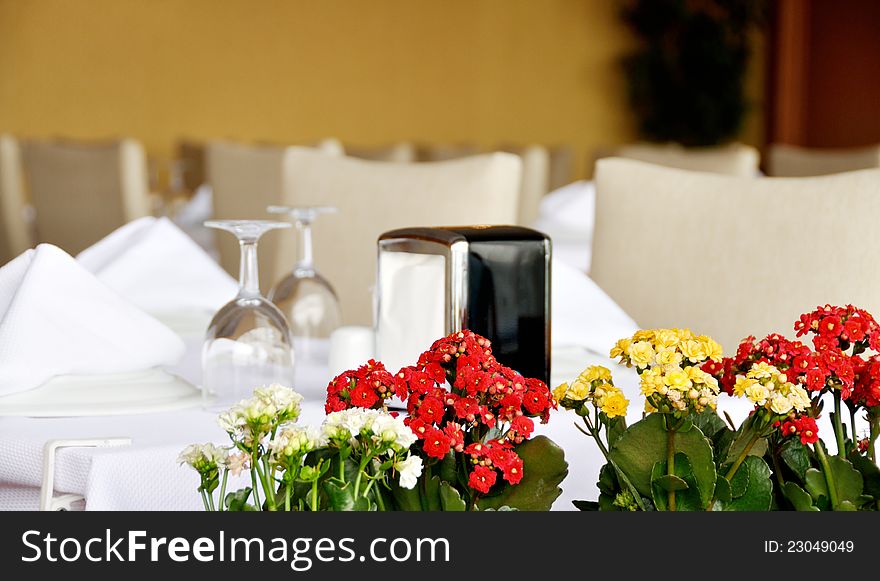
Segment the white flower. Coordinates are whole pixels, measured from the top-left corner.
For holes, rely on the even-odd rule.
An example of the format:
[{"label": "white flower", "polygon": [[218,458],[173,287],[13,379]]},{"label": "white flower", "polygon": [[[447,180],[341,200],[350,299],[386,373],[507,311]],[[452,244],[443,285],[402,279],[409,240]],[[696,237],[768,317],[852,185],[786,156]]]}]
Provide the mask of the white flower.
[{"label": "white flower", "polygon": [[241,472],[249,469],[250,465],[250,455],[240,452],[232,452],[227,458],[226,463],[229,470],[232,475],[237,477]]},{"label": "white flower", "polygon": [[300,394],[289,388],[276,383],[258,388],[254,392],[254,396],[251,401],[257,405],[262,404],[262,411],[270,415],[283,416],[282,421],[291,420],[298,418],[300,411],[300,403],[303,398]]},{"label": "white flower", "polygon": [[353,438],[358,437],[364,430],[369,430],[374,420],[381,412],[374,410],[358,408],[351,408],[345,410],[331,413],[326,416],[324,423],[324,431],[330,438],[334,434],[338,434],[344,430],[348,432],[349,436]]},{"label": "white flower", "polygon": [[398,462],[393,467],[399,472],[399,482],[401,487],[407,489],[412,489],[417,483],[418,479],[421,475],[423,470],[423,463],[420,457],[414,455],[410,455],[405,459]]},{"label": "white flower", "polygon": [[770,404],[770,408],[775,414],[782,415],[787,415],[793,408],[792,402],[784,395],[778,393],[772,397]]},{"label": "white flower", "polygon": [[282,428],[268,446],[276,459],[285,458],[301,457],[319,448],[326,446],[327,439],[322,430],[313,426],[299,427],[290,425]]},{"label": "white flower", "polygon": [[798,411],[803,411],[808,408],[811,404],[810,398],[806,390],[801,386],[792,384],[789,389],[788,398],[792,405],[792,407]]},{"label": "white flower", "polygon": [[245,424],[245,420],[243,416],[236,407],[232,408],[218,415],[217,423],[223,430],[229,434],[233,435],[240,433]]},{"label": "white flower", "polygon": [[228,450],[217,446],[211,443],[205,444],[192,444],[186,447],[179,455],[177,461],[181,464],[186,464],[190,466],[201,473],[202,472],[213,469],[226,464]]},{"label": "white flower", "polygon": [[417,439],[412,430],[405,424],[401,418],[396,418],[387,413],[381,413],[374,418],[370,428],[375,437],[380,441],[391,445],[399,451],[409,448]]}]

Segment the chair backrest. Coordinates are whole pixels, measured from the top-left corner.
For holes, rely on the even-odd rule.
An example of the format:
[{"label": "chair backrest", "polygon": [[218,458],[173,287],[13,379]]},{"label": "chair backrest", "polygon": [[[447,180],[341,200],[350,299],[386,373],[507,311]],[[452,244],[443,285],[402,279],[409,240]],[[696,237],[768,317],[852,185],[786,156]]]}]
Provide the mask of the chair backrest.
[{"label": "chair backrest", "polygon": [[416,148],[412,143],[406,142],[401,142],[392,145],[376,147],[362,146],[355,146],[349,145],[345,146],[345,154],[351,157],[375,161],[396,162],[403,163],[416,161]]},{"label": "chair backrest", "polygon": [[16,139],[10,135],[0,133],[0,265],[4,264],[33,245],[30,229],[25,217],[25,200],[20,148]]},{"label": "chair backrest", "polygon": [[23,155],[30,197],[36,211],[36,228],[38,241],[52,243],[72,254],[76,254],[127,222],[150,214],[150,204],[146,156],[140,143],[129,138],[111,142],[33,141],[24,144]]},{"label": "chair backrest", "polygon": [[672,143],[665,144],[637,143],[613,148],[596,157],[608,156],[621,157],[674,168],[736,176],[751,177],[759,174],[760,154],[756,148],[738,143],[714,147],[685,147]]},{"label": "chair backrest", "polygon": [[480,154],[481,150],[478,146],[470,144],[433,144],[427,145],[423,144],[416,146],[416,161],[427,162],[446,161],[468,157]]},{"label": "chair backrest", "polygon": [[665,168],[631,160],[609,159],[598,162],[596,217],[591,277],[643,327],[687,327],[712,335],[732,354],[742,337],[777,332],[793,337],[793,324],[799,315],[823,304],[854,304],[880,315],[880,231],[875,227],[880,211],[880,170],[867,170],[814,178],[739,178]]},{"label": "chair backrest", "polygon": [[[332,284],[340,297],[344,321],[349,324],[371,324],[373,317],[372,287],[375,283],[377,239],[384,232],[401,227],[488,224],[511,224],[517,220],[521,174],[521,161],[516,155],[496,153],[443,162],[410,164],[367,161],[348,157],[338,158],[298,147],[291,155],[288,167],[291,187],[285,190],[284,204],[293,205],[331,205],[339,208],[339,213],[321,217],[314,227],[316,267]],[[294,262],[294,245],[285,243],[279,256],[280,268],[289,269]],[[293,237],[288,231],[284,236]]]},{"label": "chair backrest", "polygon": [[790,145],[774,144],[769,147],[768,154],[768,174],[772,176],[785,177],[799,177],[824,175],[870,168],[880,168],[880,145],[856,148],[820,149],[804,148]]}]

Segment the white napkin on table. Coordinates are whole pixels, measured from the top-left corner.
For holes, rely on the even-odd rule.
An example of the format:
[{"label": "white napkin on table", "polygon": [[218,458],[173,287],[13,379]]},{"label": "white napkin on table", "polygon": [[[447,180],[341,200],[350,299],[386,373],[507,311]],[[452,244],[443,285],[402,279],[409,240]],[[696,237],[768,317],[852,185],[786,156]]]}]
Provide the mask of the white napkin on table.
[{"label": "white napkin on table", "polygon": [[99,280],[141,309],[162,319],[164,315],[201,311],[209,316],[237,295],[238,284],[197,244],[169,219],[146,217],[131,222],[80,253],[77,258],[81,265],[96,275]]},{"label": "white napkin on table", "polygon": [[59,247],[41,243],[0,268],[0,396],[36,388],[55,376],[132,372],[175,363],[184,355],[184,344],[178,336],[155,319],[135,307],[103,284]]}]

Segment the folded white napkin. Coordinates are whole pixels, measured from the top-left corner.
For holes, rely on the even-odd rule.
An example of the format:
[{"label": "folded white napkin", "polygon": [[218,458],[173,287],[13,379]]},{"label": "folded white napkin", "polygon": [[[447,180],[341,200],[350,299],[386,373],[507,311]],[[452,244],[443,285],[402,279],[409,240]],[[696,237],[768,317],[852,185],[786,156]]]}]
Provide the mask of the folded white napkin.
[{"label": "folded white napkin", "polygon": [[164,316],[200,311],[210,315],[237,295],[238,285],[206,252],[169,219],[146,217],[129,223],[80,253],[77,258],[81,265],[96,275],[99,280],[141,309],[164,320]]},{"label": "folded white napkin", "polygon": [[29,250],[0,268],[0,396],[36,388],[54,376],[132,372],[175,363],[184,355],[184,343],[175,333],[109,289],[60,248],[42,243],[35,249]]}]

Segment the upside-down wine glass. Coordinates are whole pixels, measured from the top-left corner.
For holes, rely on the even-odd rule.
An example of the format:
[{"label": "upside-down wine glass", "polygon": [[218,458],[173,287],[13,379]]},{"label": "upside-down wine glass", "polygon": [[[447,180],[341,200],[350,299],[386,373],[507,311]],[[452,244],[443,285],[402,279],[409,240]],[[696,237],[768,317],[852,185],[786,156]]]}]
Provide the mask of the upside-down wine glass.
[{"label": "upside-down wine glass", "polygon": [[297,259],[292,272],[279,281],[269,293],[269,299],[283,312],[289,323],[299,359],[317,363],[326,363],[329,336],[341,323],[341,315],[338,297],[332,286],[314,267],[311,225],[318,215],[337,212],[335,207],[304,207],[270,206],[266,209],[271,213],[288,215],[293,219],[298,232],[297,249]]},{"label": "upside-down wine glass", "polygon": [[230,232],[238,238],[241,251],[239,290],[238,295],[215,314],[208,329],[202,353],[204,406],[212,410],[219,410],[249,396],[255,387],[277,383],[293,387],[294,354],[290,331],[284,316],[277,307],[260,294],[257,249],[259,238],[269,230],[290,227],[286,222],[255,220],[215,220],[205,222],[205,226]]}]

